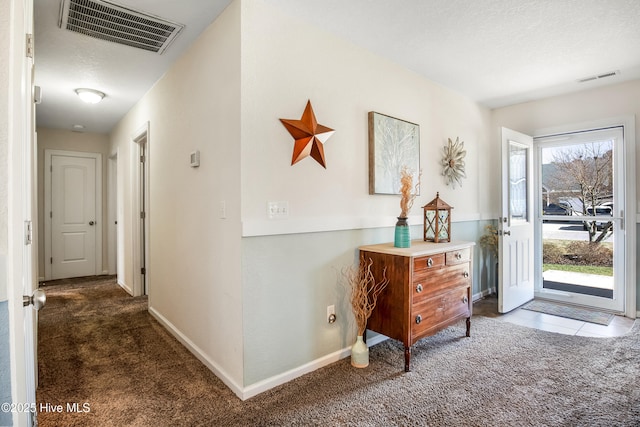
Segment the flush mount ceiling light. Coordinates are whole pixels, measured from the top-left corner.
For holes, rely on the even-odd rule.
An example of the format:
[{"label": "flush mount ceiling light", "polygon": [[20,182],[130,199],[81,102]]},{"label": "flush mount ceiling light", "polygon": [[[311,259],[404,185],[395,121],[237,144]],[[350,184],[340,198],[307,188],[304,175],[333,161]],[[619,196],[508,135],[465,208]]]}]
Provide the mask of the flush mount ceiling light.
[{"label": "flush mount ceiling light", "polygon": [[101,101],[105,97],[104,93],[96,90],[85,88],[79,88],[74,90],[83,102],[91,104],[95,104]]}]

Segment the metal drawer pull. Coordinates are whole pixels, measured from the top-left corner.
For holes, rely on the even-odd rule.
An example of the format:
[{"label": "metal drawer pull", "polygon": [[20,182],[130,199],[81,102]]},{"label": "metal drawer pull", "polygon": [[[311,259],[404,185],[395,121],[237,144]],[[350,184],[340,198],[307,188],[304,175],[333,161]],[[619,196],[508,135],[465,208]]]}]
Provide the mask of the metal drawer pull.
[{"label": "metal drawer pull", "polygon": [[469,276],[469,272],[465,271],[463,274],[463,277],[468,278]]},{"label": "metal drawer pull", "polygon": [[462,254],[459,252],[458,252],[455,254],[455,258],[459,260],[462,258]]},{"label": "metal drawer pull", "polygon": [[422,320],[422,319],[421,315],[417,315],[415,319],[416,324],[420,324]]},{"label": "metal drawer pull", "polygon": [[423,291],[423,288],[421,284],[418,284],[416,287],[416,292],[419,293]]},{"label": "metal drawer pull", "polygon": [[428,267],[432,267],[433,263],[433,262],[432,258],[428,258],[427,261],[427,265]]},{"label": "metal drawer pull", "polygon": [[464,304],[468,304],[468,297],[465,295],[462,300]]}]

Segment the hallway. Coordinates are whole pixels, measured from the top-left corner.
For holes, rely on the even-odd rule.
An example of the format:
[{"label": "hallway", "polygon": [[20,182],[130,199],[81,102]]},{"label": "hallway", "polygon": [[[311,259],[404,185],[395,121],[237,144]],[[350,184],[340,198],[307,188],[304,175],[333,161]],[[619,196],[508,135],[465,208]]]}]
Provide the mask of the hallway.
[{"label": "hallway", "polygon": [[39,368],[38,407],[44,409],[39,415],[39,426],[119,426],[212,425],[201,417],[206,413],[211,420],[215,413],[225,414],[218,403],[237,399],[228,388],[161,326],[147,311],[147,297],[132,297],[117,286],[113,276],[97,276],[48,282],[43,287],[47,294],[47,306],[40,312],[38,342]]}]

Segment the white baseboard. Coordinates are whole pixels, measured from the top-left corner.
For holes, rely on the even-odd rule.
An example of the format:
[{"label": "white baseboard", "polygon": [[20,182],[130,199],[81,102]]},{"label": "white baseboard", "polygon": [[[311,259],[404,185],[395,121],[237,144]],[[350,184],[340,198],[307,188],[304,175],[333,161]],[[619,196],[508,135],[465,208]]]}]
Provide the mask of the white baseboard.
[{"label": "white baseboard", "polygon": [[270,389],[285,383],[321,368],[344,358],[350,355],[350,348],[344,348],[303,365],[277,375],[258,382],[244,388],[241,399],[246,400]]},{"label": "white baseboard", "polygon": [[[278,375],[266,379],[251,385],[244,388],[242,400],[246,400],[270,389],[290,381],[347,357],[351,355],[351,347],[349,346],[322,357]],[[388,339],[389,338],[381,334],[377,334],[371,337],[367,337],[367,345],[370,347]]]},{"label": "white baseboard", "polygon": [[[159,313],[153,307],[149,307],[150,314],[161,324],[181,343],[218,377],[237,396],[242,400],[248,399],[268,390],[278,386],[333,363],[349,356],[351,352],[351,348],[347,347],[295,368],[245,387],[239,385],[221,368],[214,362],[196,345],[163,316]],[[367,343],[369,347],[375,345],[388,339],[389,338],[381,334],[377,334],[367,338]]]},{"label": "white baseboard", "polygon": [[387,336],[380,334],[375,333],[375,335],[371,337],[367,336],[367,345],[370,347],[374,345],[378,344],[389,339]]},{"label": "white baseboard", "polygon": [[160,323],[181,343],[206,366],[226,385],[231,389],[233,393],[237,395],[240,399],[245,400],[243,388],[236,383],[229,375],[214,362],[196,345],[163,316],[152,307],[149,307],[150,314]]},{"label": "white baseboard", "polygon": [[117,283],[120,287],[124,289],[129,295],[133,296],[133,293],[131,288],[127,285],[119,280],[118,279]]},{"label": "white baseboard", "polygon": [[474,302],[483,298],[494,293],[495,293],[495,288],[490,288],[488,289],[482,290],[481,292],[477,293],[472,296],[472,301]]}]

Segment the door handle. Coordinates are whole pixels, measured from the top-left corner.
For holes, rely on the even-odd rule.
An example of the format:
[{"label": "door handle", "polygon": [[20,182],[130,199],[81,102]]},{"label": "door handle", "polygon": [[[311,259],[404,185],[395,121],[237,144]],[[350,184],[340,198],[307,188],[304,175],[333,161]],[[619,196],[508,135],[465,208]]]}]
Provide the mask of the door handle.
[{"label": "door handle", "polygon": [[89,224],[91,226],[92,226],[96,223],[94,221],[90,221]]},{"label": "door handle", "polygon": [[511,235],[511,232],[509,231],[504,231],[503,234],[506,235]]},{"label": "door handle", "polygon": [[45,305],[46,301],[46,296],[45,292],[41,289],[36,289],[31,296],[23,295],[23,306],[25,307],[29,305],[33,305],[33,308],[38,311]]}]

